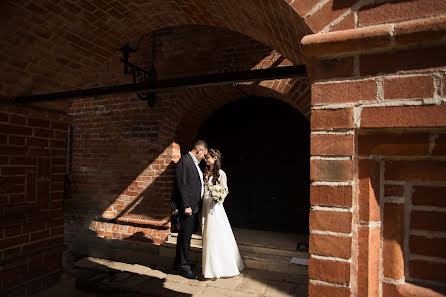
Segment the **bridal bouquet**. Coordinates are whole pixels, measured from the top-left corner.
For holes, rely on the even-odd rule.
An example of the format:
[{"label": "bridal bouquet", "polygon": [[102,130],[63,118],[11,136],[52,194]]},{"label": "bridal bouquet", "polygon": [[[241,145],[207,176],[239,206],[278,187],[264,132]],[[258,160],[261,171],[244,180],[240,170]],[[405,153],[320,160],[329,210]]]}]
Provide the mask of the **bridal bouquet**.
[{"label": "bridal bouquet", "polygon": [[229,191],[220,184],[218,183],[215,185],[208,185],[208,189],[211,197],[214,201],[218,203],[222,202],[225,197],[227,196],[228,192]]}]

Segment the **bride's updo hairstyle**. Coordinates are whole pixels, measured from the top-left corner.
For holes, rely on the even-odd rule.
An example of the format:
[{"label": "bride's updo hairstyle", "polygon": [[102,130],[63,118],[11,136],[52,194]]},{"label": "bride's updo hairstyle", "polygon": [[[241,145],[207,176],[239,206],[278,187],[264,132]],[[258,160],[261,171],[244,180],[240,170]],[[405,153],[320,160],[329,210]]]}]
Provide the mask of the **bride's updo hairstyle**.
[{"label": "bride's updo hairstyle", "polygon": [[[212,183],[215,185],[217,183],[219,176],[220,178],[220,174],[219,172],[221,168],[221,154],[219,150],[215,149],[210,149],[209,151],[208,149],[208,154],[213,158],[217,158],[215,161],[213,169],[211,173],[209,174],[213,177],[212,179]],[[205,171],[205,175],[206,177],[210,169],[209,167],[206,167]]]}]

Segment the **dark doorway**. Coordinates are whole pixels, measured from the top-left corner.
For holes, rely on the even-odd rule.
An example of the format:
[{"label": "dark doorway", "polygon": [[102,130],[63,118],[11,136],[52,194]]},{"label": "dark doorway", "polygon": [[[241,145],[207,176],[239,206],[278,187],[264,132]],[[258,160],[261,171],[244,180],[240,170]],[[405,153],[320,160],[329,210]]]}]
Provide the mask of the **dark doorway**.
[{"label": "dark doorway", "polygon": [[309,198],[309,140],[310,132],[309,121],[298,111],[292,107],[277,100],[255,97],[249,97],[224,106],[210,117],[200,131],[199,137],[209,142],[210,146],[221,150],[223,162],[222,166],[228,176],[229,194],[225,202],[225,208],[231,223],[233,227],[304,234],[308,234]]}]

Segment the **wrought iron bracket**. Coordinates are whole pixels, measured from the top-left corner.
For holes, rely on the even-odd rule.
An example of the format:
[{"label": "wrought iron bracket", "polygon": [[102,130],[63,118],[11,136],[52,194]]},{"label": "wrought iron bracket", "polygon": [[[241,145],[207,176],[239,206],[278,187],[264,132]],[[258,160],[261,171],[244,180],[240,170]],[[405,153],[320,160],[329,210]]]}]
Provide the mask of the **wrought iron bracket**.
[{"label": "wrought iron bracket", "polygon": [[[154,58],[155,60],[154,51],[154,34],[152,40],[152,58],[153,62],[152,64],[152,68],[148,71],[128,61],[130,54],[136,52],[143,37],[141,36],[135,49],[128,44],[127,44],[119,50],[122,52],[123,56],[120,60],[124,65],[124,74],[132,76],[134,85],[148,83],[156,80],[156,72],[154,66]],[[147,102],[150,107],[154,107],[156,94],[155,92],[143,92],[141,93],[136,93],[138,97],[142,100]]]}]

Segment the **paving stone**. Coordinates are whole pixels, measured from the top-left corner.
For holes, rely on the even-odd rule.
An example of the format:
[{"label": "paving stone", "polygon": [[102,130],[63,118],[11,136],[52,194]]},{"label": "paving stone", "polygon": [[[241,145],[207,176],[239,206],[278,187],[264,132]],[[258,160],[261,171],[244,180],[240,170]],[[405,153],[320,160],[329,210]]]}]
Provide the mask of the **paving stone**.
[{"label": "paving stone", "polygon": [[167,282],[166,280],[163,285],[164,288],[174,291],[187,294],[197,295],[205,288],[201,287],[188,285],[187,283]]},{"label": "paving stone", "polygon": [[109,269],[108,267],[98,263],[92,261],[87,258],[83,258],[79,260],[74,264],[74,266],[79,268],[90,269],[105,271],[108,271]]},{"label": "paving stone", "polygon": [[295,296],[296,286],[295,284],[282,282],[272,281],[267,281],[267,289],[265,295],[264,293],[264,297],[293,297]]},{"label": "paving stone", "polygon": [[303,284],[301,285],[297,285],[295,292],[295,296],[300,297],[307,297],[308,295],[308,286],[307,284]]},{"label": "paving stone", "polygon": [[208,287],[203,290],[199,296],[204,296],[209,297],[207,296],[218,297],[257,297],[257,295],[253,293],[236,291],[232,290],[225,289],[212,287]]},{"label": "paving stone", "polygon": [[249,269],[244,272],[245,276],[253,279],[266,280],[281,281],[286,282],[288,279],[288,275],[285,273],[267,271],[263,270],[253,269]]},{"label": "paving stone", "polygon": [[263,295],[266,291],[267,288],[267,284],[262,280],[253,279],[249,277],[245,277],[242,283],[237,287],[236,286],[236,291],[246,292],[251,293]]},{"label": "paving stone", "polygon": [[195,280],[189,279],[191,280],[187,280],[187,284],[192,286],[205,287],[209,285],[209,283],[213,282],[212,280],[208,280],[204,279],[205,280],[198,279],[200,280]]},{"label": "paving stone", "polygon": [[166,281],[171,282],[184,283],[188,281],[188,279],[183,277],[179,275],[171,274],[166,274],[164,278]]},{"label": "paving stone", "polygon": [[234,289],[240,285],[243,281],[244,277],[243,275],[239,275],[234,277],[228,278],[220,278],[213,281],[209,282],[208,286],[211,287],[226,289]]},{"label": "paving stone", "polygon": [[167,274],[159,270],[156,270],[148,268],[148,269],[143,272],[142,274],[152,277],[160,279],[164,279],[166,275]]}]

